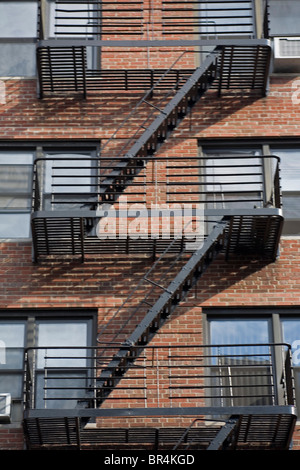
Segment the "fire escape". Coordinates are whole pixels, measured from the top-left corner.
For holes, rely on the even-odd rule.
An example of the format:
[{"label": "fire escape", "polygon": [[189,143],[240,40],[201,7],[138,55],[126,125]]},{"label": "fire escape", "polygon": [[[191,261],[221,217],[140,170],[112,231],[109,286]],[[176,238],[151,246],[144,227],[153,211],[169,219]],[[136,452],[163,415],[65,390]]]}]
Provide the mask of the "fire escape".
[{"label": "fire escape", "polygon": [[[256,345],[249,345],[248,351],[227,350],[215,351],[212,346],[152,347],[150,341],[217,256],[222,253],[227,257],[239,252],[273,261],[277,256],[282,224],[279,169],[279,162],[276,156],[161,157],[156,152],[197,103],[210,92],[220,93],[238,91],[263,96],[267,91],[272,49],[267,36],[267,2],[245,1],[180,2],[164,0],[159,8],[160,21],[156,23],[157,11],[141,2],[111,2],[55,1],[55,33],[51,32],[49,4],[40,1],[40,40],[37,45],[39,98],[76,95],[81,100],[100,91],[143,91],[144,95],[132,113],[147,109],[148,115],[122,150],[112,154],[103,147],[101,156],[72,159],[64,157],[39,158],[35,161],[32,210],[32,227],[34,258],[36,262],[65,257],[83,260],[89,257],[109,253],[116,254],[147,253],[153,257],[153,266],[98,335],[98,347],[88,350],[78,352],[79,364],[58,368],[56,350],[48,351],[44,366],[39,372],[44,378],[44,406],[40,406],[39,390],[36,384],[36,350],[28,350],[26,356],[24,428],[29,448],[106,446],[164,449],[234,449],[243,448],[288,449],[296,417],[289,346],[284,345],[265,345],[255,352]],[[172,205],[171,230],[163,237],[100,236],[101,223],[116,217],[128,219],[140,216],[140,209],[130,216],[127,207],[124,216],[123,197],[128,202],[145,204],[144,216],[149,220],[154,216],[146,202],[149,197],[149,172],[155,201]],[[104,48],[166,48],[175,46],[184,49],[168,69],[114,69],[94,66]],[[90,428],[90,421],[107,418],[170,417],[189,418],[189,424],[170,427]],[[72,369],[86,383],[75,397],[69,389],[69,405],[60,407],[57,403],[64,402],[68,388],[55,383],[64,370],[68,380]],[[174,227],[188,209],[188,223],[178,235]],[[200,62],[192,68],[182,67],[180,60],[188,55],[194,57],[189,63]],[[110,322],[123,318],[121,329],[111,335]],[[151,399],[151,373],[156,374],[156,397]],[[157,275],[166,259],[170,260],[168,269],[160,279]],[[135,292],[141,288],[145,297],[134,306]],[[130,398],[138,403],[137,407],[125,406]],[[60,360],[70,360],[67,352],[60,354]],[[152,177],[159,170],[163,177]]]}]

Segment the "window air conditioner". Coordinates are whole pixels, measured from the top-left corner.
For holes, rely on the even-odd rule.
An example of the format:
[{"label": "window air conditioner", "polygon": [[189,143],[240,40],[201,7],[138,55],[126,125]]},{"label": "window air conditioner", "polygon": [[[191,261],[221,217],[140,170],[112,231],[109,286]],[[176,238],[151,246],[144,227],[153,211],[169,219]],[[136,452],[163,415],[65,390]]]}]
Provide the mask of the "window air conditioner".
[{"label": "window air conditioner", "polygon": [[0,393],[0,423],[6,423],[10,422],[11,410],[11,394],[9,393]]},{"label": "window air conditioner", "polygon": [[291,37],[274,37],[274,72],[296,73],[300,71],[300,37]]}]

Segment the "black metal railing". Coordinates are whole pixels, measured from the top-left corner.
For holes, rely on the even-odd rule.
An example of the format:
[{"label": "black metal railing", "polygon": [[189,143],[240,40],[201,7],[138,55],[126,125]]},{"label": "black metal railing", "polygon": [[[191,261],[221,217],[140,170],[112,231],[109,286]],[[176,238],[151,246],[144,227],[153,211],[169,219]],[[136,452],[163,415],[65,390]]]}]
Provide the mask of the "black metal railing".
[{"label": "black metal railing", "polygon": [[258,3],[253,0],[227,0],[202,1],[190,0],[186,1],[172,0],[164,0],[160,6],[136,0],[122,1],[80,1],[56,0],[54,11],[49,10],[47,3],[41,0],[40,4],[39,35],[40,39],[46,39],[50,37],[63,38],[105,39],[122,37],[154,39],[161,37],[190,37],[195,34],[204,39],[219,38],[255,38],[268,37],[267,8],[267,0],[262,0]]},{"label": "black metal railing", "polygon": [[290,346],[285,344],[246,344],[171,346],[129,346],[118,344],[103,344],[96,348],[54,347],[27,349],[25,353],[24,398],[25,410],[37,410],[85,407],[97,408],[104,387],[99,391],[99,376],[111,363],[116,352],[120,347],[127,351],[127,359],[123,377],[116,387],[113,376],[105,385],[106,399],[113,404],[113,408],[143,407],[168,408],[201,407],[226,408],[257,406],[266,407],[284,405],[294,406],[294,382],[291,363],[291,353]]},{"label": "black metal railing", "polygon": [[279,160],[276,156],[233,155],[197,157],[153,157],[142,159],[135,159],[127,157],[111,157],[93,158],[77,155],[73,157],[53,156],[46,158],[38,158],[34,164],[34,179],[32,199],[32,212],[69,210],[71,215],[73,210],[94,210],[101,209],[104,203],[114,204],[119,202],[121,195],[128,205],[136,203],[145,204],[145,210],[153,204],[180,204],[184,206],[197,203],[208,209],[229,209],[236,208],[243,209],[254,208],[281,207]]}]

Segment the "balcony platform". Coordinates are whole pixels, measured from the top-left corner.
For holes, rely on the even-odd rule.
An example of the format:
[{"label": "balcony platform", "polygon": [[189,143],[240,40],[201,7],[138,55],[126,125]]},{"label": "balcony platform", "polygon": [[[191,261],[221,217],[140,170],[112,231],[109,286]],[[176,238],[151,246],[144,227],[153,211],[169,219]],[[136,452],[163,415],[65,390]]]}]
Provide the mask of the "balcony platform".
[{"label": "balcony platform", "polygon": [[[124,41],[96,41],[88,42],[75,40],[71,43],[65,40],[48,40],[40,43],[37,49],[37,59],[39,78],[39,90],[41,98],[65,94],[76,94],[80,97],[86,97],[90,92],[117,91],[124,90],[128,91],[149,90],[157,83],[156,90],[162,90],[171,89],[179,83],[184,84],[192,73],[194,69],[174,68],[164,70],[160,69],[105,69],[93,70],[87,68],[86,45],[95,47],[98,43],[105,47],[157,47],[164,48],[180,46],[186,48],[185,43],[193,46],[216,47],[220,52],[217,65],[218,71],[218,78],[213,86],[220,93],[225,90],[249,90],[263,95],[267,92],[271,53],[271,48],[268,40],[252,40],[186,41]],[[163,55],[163,48],[159,54]]]},{"label": "balcony platform", "polygon": [[[173,345],[121,346],[121,350],[127,353],[128,362],[123,364],[124,373],[122,378],[120,370],[112,372],[112,363],[116,358],[120,343],[107,342],[95,348],[69,348],[64,351],[60,348],[48,348],[43,355],[35,348],[27,350],[25,356],[26,377],[24,390],[25,394],[24,427],[29,449],[56,448],[140,449],[162,450],[175,449],[182,450],[186,448],[206,450],[243,449],[287,450],[290,445],[297,416],[294,394],[294,380],[291,365],[291,347],[285,344],[207,345]],[[37,353],[39,357],[40,387],[36,387],[34,382]],[[103,373],[109,373],[110,377],[105,383],[106,394],[102,394]],[[68,385],[73,377],[72,388]],[[82,365],[86,357],[86,368]]]},{"label": "balcony platform", "polygon": [[[230,221],[226,235],[226,256],[235,253],[245,253],[276,259],[283,222],[279,178],[279,159],[273,155],[260,157],[231,155],[204,157],[178,157],[166,158],[146,155],[134,159],[129,157],[85,158],[73,158],[55,157],[37,159],[34,166],[34,178],[31,221],[35,261],[55,256],[66,256],[84,260],[87,256],[109,254],[162,254],[170,245],[170,252],[177,253],[184,250],[187,241],[196,241],[195,237],[188,240],[184,238],[187,217],[197,219],[202,225],[202,236],[210,233],[212,225],[225,217]],[[145,217],[147,231],[131,233],[128,228],[132,218],[138,220],[138,216]],[[112,215],[113,223],[108,225],[113,232],[109,235],[103,230],[97,237],[97,223],[108,215]],[[153,180],[151,194],[153,203],[147,202],[150,194],[147,185],[147,175],[152,174],[153,168],[160,169],[160,177]],[[140,153],[146,153],[143,134],[137,147]],[[180,223],[182,234],[176,235],[176,227]],[[170,224],[169,232],[164,232],[164,224]],[[184,168],[184,182],[181,176]],[[168,209],[167,215],[162,210]]]},{"label": "balcony platform", "polygon": [[[214,445],[215,440],[231,416],[237,417],[237,424],[234,429],[228,449],[233,450],[288,450],[296,421],[296,411],[294,407],[285,406],[269,407],[234,408],[222,409],[203,408],[140,409],[90,410],[87,417],[86,410],[79,410],[74,413],[62,412],[51,410],[44,411],[34,410],[30,411],[24,420],[25,433],[30,449],[64,449],[84,448],[119,450],[150,450],[154,451],[163,450],[210,450]],[[196,419],[202,424],[188,430],[184,427],[117,427],[113,428],[88,426],[87,421],[92,417],[132,417],[139,416],[148,417],[189,416],[191,424]],[[220,444],[220,449],[214,447],[214,450],[224,450]]]},{"label": "balcony platform", "polygon": [[[186,247],[187,241],[184,237],[176,239],[174,237],[164,238],[138,238],[127,236],[103,239],[87,235],[87,228],[90,223],[99,219],[99,215],[92,211],[80,211],[79,214],[60,211],[52,212],[47,212],[32,213],[32,229],[35,261],[40,261],[66,257],[83,261],[93,255],[116,254],[146,255],[153,256],[161,254],[168,248],[169,253],[179,253],[185,250],[189,251]],[[237,254],[248,254],[274,260],[278,253],[279,242],[283,224],[283,218],[280,209],[255,209],[251,210],[233,210],[229,211],[211,210],[207,211],[210,217],[215,213],[215,219],[220,219],[220,215],[230,218],[230,223],[227,232],[226,256]]]}]

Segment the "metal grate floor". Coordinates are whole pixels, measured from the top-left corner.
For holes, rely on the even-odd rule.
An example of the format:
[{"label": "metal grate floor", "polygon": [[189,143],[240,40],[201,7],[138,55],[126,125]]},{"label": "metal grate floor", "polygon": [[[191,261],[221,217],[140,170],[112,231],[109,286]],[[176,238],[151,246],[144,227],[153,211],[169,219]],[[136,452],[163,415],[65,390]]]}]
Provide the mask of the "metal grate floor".
[{"label": "metal grate floor", "polygon": [[[67,47],[42,46],[37,48],[37,59],[41,97],[52,96],[63,94],[78,94],[84,97],[90,92],[100,91],[139,90],[150,90],[157,83],[157,89],[164,90],[171,89],[180,83],[180,86],[187,81],[194,71],[190,69],[172,69],[166,74],[167,70],[157,69],[134,69],[122,70],[116,69],[88,70],[86,63],[86,51],[85,46]],[[218,73],[219,77],[213,87],[220,91],[225,90],[243,89],[259,90],[263,95],[266,91],[271,52],[269,46],[258,45],[240,46],[220,46],[221,53],[218,59]]]},{"label": "metal grate floor", "polygon": [[[82,259],[89,255],[114,254],[145,254],[150,256],[163,253],[172,242],[172,247],[168,253],[178,253],[182,251],[185,245],[185,239],[178,239],[173,244],[173,239],[156,239],[152,238],[138,239],[129,238],[100,239],[95,236],[86,236],[85,229],[85,218],[39,217],[38,213],[32,218],[32,228],[36,261],[44,260],[48,257],[61,257],[65,256],[78,257]],[[227,256],[234,253],[253,254],[272,259],[276,258],[283,220],[281,216],[246,216],[233,216],[226,235],[228,240],[226,251]]]},{"label": "metal grate floor", "polygon": [[[222,427],[222,423],[211,426],[203,425],[191,429],[185,434],[186,429],[179,427],[163,427],[94,428],[90,428],[78,418],[26,418],[23,423],[29,449],[54,448],[62,448],[71,449],[75,448],[122,449],[139,450],[147,448],[153,450],[173,449],[175,447],[179,450],[189,449],[206,450]],[[295,422],[295,415],[279,414],[261,415],[244,415],[240,417],[240,423],[234,434],[234,449],[239,450],[261,449],[270,450],[286,450],[290,444],[291,435]],[[185,435],[184,440],[180,439]]]}]

